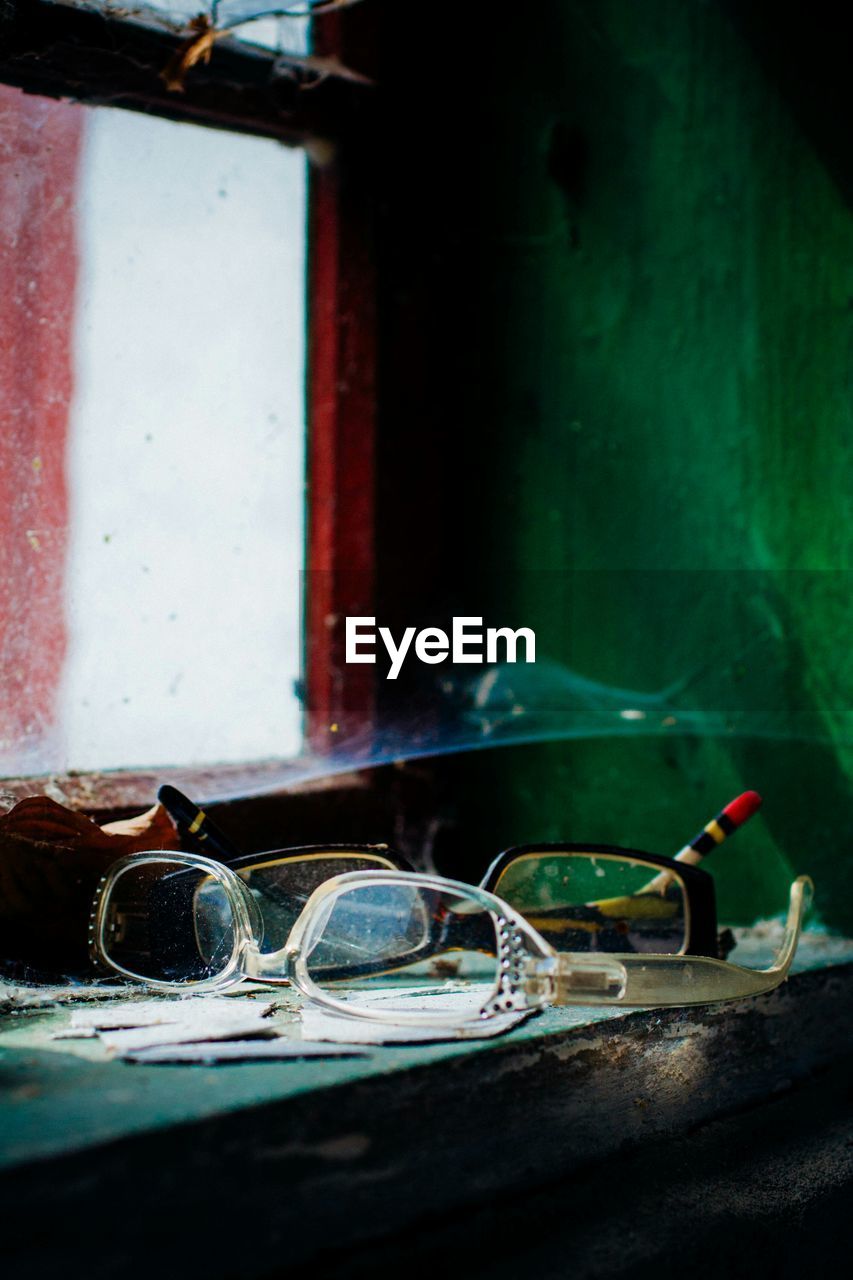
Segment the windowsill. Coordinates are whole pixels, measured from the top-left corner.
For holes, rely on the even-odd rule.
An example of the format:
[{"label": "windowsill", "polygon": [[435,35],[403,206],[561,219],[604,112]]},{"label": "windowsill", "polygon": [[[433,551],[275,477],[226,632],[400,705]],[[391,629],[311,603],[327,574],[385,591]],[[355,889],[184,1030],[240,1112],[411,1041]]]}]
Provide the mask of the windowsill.
[{"label": "windowsill", "polygon": [[[366,786],[365,776],[352,771],[328,774],[328,763],[317,757],[304,756],[290,760],[270,760],[231,764],[180,766],[132,770],[78,771],[0,778],[0,792],[15,800],[38,794],[46,795],[69,808],[93,814],[111,814],[127,810],[137,812],[150,807],[155,801],[157,789],[163,782],[175,782],[200,802],[211,803],[258,793],[268,794],[286,791],[291,795]],[[315,770],[323,776],[308,777]]]},{"label": "windowsill", "polygon": [[[674,1137],[740,1109],[757,1107],[840,1058],[853,1038],[853,943],[805,936],[794,977],[772,994],[733,1005],[650,1011],[552,1010],[494,1041],[371,1048],[364,1059],[204,1066],[139,1066],[107,1061],[90,1042],[50,1041],[67,1016],[62,1010],[27,1012],[8,1018],[0,1042],[5,1098],[2,1198],[11,1223],[35,1217],[50,1184],[52,1229],[62,1238],[67,1264],[92,1260],[83,1232],[77,1259],[66,1226],[98,1204],[99,1264],[105,1271],[126,1249],[128,1219],[110,1206],[134,1204],[133,1220],[152,1222],[165,1201],[162,1179],[181,1189],[182,1212],[201,1212],[212,1187],[237,1221],[252,1210],[253,1275],[277,1264],[277,1241],[288,1239],[288,1266],[306,1258],[329,1237],[344,1247],[348,1240],[399,1230],[425,1213],[439,1213],[529,1184],[532,1167],[540,1183],[652,1139]],[[198,1268],[206,1249],[214,1249],[220,1268],[238,1267],[241,1232],[219,1237],[203,1229],[192,1242]],[[157,1229],[171,1247],[181,1230],[179,1213],[171,1227],[162,1218]],[[272,1196],[276,1211],[265,1217]]]}]

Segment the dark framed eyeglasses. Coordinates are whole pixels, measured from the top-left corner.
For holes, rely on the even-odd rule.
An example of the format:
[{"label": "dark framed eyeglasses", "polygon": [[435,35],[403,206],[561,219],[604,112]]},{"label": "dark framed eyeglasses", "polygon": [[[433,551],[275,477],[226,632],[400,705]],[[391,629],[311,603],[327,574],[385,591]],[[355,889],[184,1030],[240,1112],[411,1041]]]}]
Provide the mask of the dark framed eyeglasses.
[{"label": "dark framed eyeglasses", "polygon": [[[493,860],[479,886],[497,895],[527,918],[550,945],[561,951],[720,956],[713,879],[706,871],[683,861],[630,848],[594,843],[544,842],[512,847]],[[173,787],[164,784],[157,796],[175,819],[182,839],[228,866],[246,886],[254,906],[256,928],[264,953],[281,949],[311,894],[334,876],[360,871],[415,871],[406,858],[388,845],[332,843],[292,847],[244,854],[202,809]],[[112,890],[106,933],[110,957],[120,970],[137,971],[146,966],[165,979],[172,967],[186,972],[189,961],[187,939],[196,935],[187,927],[175,928],[180,919],[211,918],[211,911],[197,912],[198,876],[176,866],[165,876],[162,865],[156,876],[150,867],[130,868]]]}]

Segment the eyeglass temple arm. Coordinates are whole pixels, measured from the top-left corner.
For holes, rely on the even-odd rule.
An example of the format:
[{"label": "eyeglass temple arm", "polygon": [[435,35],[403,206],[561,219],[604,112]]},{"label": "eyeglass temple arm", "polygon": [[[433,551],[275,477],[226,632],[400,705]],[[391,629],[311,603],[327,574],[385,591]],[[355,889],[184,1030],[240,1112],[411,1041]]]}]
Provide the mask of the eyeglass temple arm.
[{"label": "eyeglass temple arm", "polygon": [[[542,994],[542,981],[553,982],[550,994],[555,1004],[577,1004],[590,1003],[640,1006],[673,1005],[694,1005],[758,995],[775,988],[787,977],[797,948],[804,913],[813,896],[813,884],[808,876],[800,876],[792,883],[787,919],[781,944],[772,965],[762,970],[751,969],[708,957],[690,956],[604,954],[594,957],[588,954],[563,953],[534,966],[526,984],[530,995]],[[621,968],[624,980],[619,985],[615,970]]]}]

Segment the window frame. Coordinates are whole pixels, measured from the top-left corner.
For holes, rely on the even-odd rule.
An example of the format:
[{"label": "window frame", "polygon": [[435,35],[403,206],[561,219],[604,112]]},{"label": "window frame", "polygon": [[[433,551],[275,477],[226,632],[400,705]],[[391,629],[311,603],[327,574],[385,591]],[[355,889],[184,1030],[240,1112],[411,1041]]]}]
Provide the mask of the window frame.
[{"label": "window frame", "polygon": [[329,620],[347,612],[369,613],[374,589],[374,456],[376,411],[375,250],[370,182],[360,159],[374,104],[373,84],[367,76],[351,77],[344,68],[351,49],[359,66],[372,64],[376,47],[376,16],[369,3],[312,20],[314,56],[323,70],[318,79],[299,57],[288,58],[226,38],[216,41],[209,65],[197,64],[186,75],[183,92],[168,91],[162,72],[187,44],[187,32],[177,32],[150,10],[142,21],[101,14],[57,0],[13,0],[0,11],[0,82],[39,95],[145,112],[170,119],[278,139],[289,146],[302,146],[320,161],[309,167],[306,293],[306,528],[303,594],[303,662],[304,750],[299,758],[154,769],[79,771],[0,778],[0,791],[11,800],[42,791],[103,821],[150,806],[158,784],[176,776],[199,800],[287,789],[308,796],[332,792],[345,796],[364,789],[364,780],[349,774],[323,782],[298,783],[306,763],[320,760],[334,743],[332,726],[342,722],[360,731],[373,725],[374,668],[357,667],[354,680],[341,681],[342,641]]},{"label": "window frame", "polygon": [[[334,67],[334,52],[322,75],[310,71],[311,58],[277,54],[228,37],[215,41],[210,62],[199,61],[186,73],[181,91],[167,88],[165,71],[194,35],[190,30],[177,31],[157,10],[143,10],[133,19],[79,7],[66,0],[5,0],[0,10],[0,81],[30,93],[151,113],[174,120],[271,137],[295,146],[323,139],[341,139],[370,101],[370,85]],[[302,86],[314,77],[307,93]],[[332,49],[339,42],[332,33]]]}]

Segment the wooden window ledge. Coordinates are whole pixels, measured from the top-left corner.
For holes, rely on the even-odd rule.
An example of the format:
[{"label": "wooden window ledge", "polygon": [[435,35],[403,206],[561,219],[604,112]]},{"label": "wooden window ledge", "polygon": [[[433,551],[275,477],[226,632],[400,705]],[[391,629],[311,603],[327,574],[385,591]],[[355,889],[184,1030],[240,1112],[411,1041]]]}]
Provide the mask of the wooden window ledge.
[{"label": "wooden window ledge", "polygon": [[[773,994],[733,1005],[656,1011],[552,1010],[494,1041],[372,1048],[364,1059],[147,1067],[110,1061],[87,1040],[82,1050],[49,1038],[69,1014],[58,1008],[9,1014],[0,1033],[4,1150],[0,1167],[0,1219],[5,1243],[20,1253],[21,1274],[147,1275],[153,1258],[168,1259],[171,1274],[284,1276],[298,1263],[325,1261],[327,1274],[358,1275],[356,1244],[367,1240],[387,1263],[424,1221],[423,1249],[455,1246],[460,1210],[479,1216],[484,1238],[522,1206],[538,1186],[568,1180],[573,1193],[559,1192],[560,1222],[571,1223],[571,1196],[589,1196],[591,1185],[618,1188],[618,1171],[653,1146],[657,1173],[685,1179],[684,1146],[701,1130],[725,1135],[732,1116],[761,1115],[767,1107],[803,1116],[799,1095],[831,1096],[833,1072],[853,1047],[853,944],[806,934],[792,978]],[[601,1212],[631,1214],[622,1192],[603,1196]],[[550,1230],[547,1221],[529,1221],[524,1229],[531,1248]],[[767,1126],[783,1152],[790,1116]],[[728,1171],[732,1159],[729,1133],[717,1162]],[[662,1205],[658,1220],[663,1241],[667,1216]],[[636,1184],[636,1197],[652,1193]]]}]

